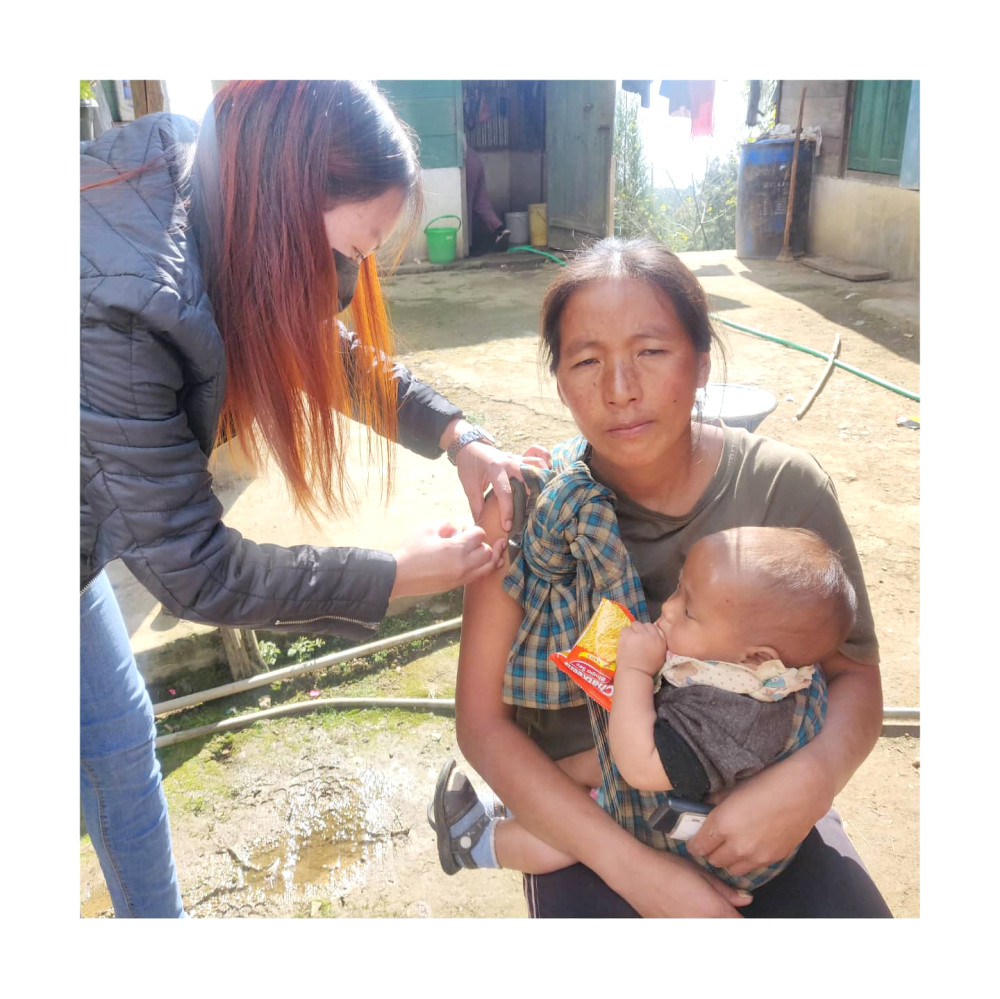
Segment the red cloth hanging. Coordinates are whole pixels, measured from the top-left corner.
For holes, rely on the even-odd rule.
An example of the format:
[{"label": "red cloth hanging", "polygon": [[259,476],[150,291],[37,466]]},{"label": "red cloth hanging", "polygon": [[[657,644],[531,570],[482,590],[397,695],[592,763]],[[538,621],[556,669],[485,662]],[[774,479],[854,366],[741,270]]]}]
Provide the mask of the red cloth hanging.
[{"label": "red cloth hanging", "polygon": [[690,81],[692,127],[691,128],[691,137],[712,136],[714,129],[714,100],[715,80],[706,81]]}]

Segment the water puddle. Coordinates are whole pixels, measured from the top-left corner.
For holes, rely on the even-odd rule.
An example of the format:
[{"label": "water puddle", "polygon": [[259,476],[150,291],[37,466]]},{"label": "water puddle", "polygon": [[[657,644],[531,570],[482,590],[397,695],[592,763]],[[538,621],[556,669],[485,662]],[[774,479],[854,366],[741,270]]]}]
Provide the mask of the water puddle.
[{"label": "water puddle", "polygon": [[[363,884],[374,865],[392,863],[395,839],[409,835],[391,802],[398,791],[388,774],[368,769],[354,776],[327,776],[310,767],[286,786],[274,788],[268,798],[278,808],[280,832],[259,837],[243,847],[227,847],[214,852],[213,872],[194,892],[186,891],[185,903],[190,915],[198,917],[270,915],[298,908],[297,903],[313,900],[334,903],[346,892]],[[81,899],[81,917],[112,916],[109,897],[102,883]]]},{"label": "water puddle", "polygon": [[318,778],[287,787],[287,822],[280,835],[252,842],[244,858],[232,853],[236,875],[236,893],[255,900],[258,906],[266,899],[318,898],[330,901],[363,883],[372,866],[391,860],[394,838],[408,834],[391,803],[394,792],[384,773],[368,770],[355,777]]}]

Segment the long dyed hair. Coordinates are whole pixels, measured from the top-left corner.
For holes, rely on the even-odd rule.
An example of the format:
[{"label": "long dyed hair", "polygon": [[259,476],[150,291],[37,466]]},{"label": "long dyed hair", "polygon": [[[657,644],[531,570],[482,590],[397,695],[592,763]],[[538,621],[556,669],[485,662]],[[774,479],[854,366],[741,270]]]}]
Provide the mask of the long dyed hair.
[{"label": "long dyed hair", "polygon": [[227,381],[220,422],[220,439],[233,439],[241,455],[255,468],[269,452],[283,472],[296,506],[313,518],[318,509],[343,510],[352,494],[344,473],[350,414],[366,427],[369,458],[388,497],[393,477],[391,441],[397,434],[397,400],[391,361],[393,341],[373,254],[363,261],[351,310],[360,347],[349,355],[343,350],[337,328],[338,280],[321,213],[339,203],[367,201],[395,188],[403,192],[410,207],[408,232],[419,216],[421,196],[418,163],[413,140],[374,85],[352,81],[232,81],[218,91],[202,125],[191,169],[191,214],[207,290],[226,349]]}]

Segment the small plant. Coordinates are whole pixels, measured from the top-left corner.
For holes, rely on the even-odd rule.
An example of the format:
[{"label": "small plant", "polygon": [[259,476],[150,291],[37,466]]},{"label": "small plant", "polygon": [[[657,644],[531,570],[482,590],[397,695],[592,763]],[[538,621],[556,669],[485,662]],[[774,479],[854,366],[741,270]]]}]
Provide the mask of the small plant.
[{"label": "small plant", "polygon": [[258,650],[262,660],[269,669],[275,665],[280,654],[280,651],[276,643],[268,641],[260,641],[258,644]]},{"label": "small plant", "polygon": [[97,84],[97,81],[80,80],[80,100],[96,100],[96,95],[93,87]]},{"label": "small plant", "polygon": [[302,663],[314,658],[316,653],[324,647],[326,643],[323,638],[311,638],[303,636],[298,639],[289,646],[286,655],[296,663]]}]

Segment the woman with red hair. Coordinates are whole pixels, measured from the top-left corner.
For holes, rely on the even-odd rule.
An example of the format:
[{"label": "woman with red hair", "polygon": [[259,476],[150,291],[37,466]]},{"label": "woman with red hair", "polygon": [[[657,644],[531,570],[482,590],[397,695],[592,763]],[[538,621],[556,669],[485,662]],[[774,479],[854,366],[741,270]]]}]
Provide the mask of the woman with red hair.
[{"label": "woman with red hair", "polygon": [[[256,545],[225,525],[207,465],[215,444],[228,439],[254,464],[269,455],[285,475],[295,505],[307,513],[346,508],[347,417],[368,427],[368,449],[380,458],[385,491],[392,488],[391,440],[432,458],[448,452],[477,516],[488,484],[511,519],[510,480],[520,461],[496,449],[488,432],[464,422],[461,411],[391,360],[392,343],[373,256],[406,217],[420,217],[419,163],[407,133],[375,86],[349,81],[239,81],[220,89],[200,131],[189,119],[165,113],[145,116],[82,147],[81,236],[81,794],[84,814],[118,916],[183,916],[154,741],[152,708],[104,567],[119,558],[173,616],[216,625],[371,637],[392,597],[445,591],[480,577],[500,564],[502,543],[490,547],[481,528],[426,527],[393,552],[331,547]],[[351,333],[337,317],[350,305],[355,328]]]}]

